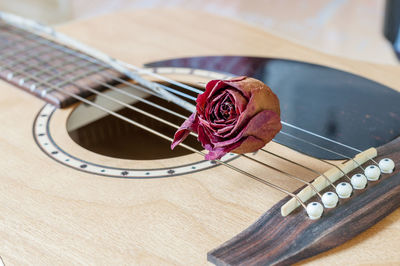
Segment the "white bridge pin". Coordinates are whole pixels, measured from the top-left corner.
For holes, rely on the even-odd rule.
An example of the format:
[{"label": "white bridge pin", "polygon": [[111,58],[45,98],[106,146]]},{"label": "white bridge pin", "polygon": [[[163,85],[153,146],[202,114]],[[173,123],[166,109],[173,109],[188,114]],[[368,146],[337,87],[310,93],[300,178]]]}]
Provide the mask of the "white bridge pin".
[{"label": "white bridge pin", "polygon": [[382,173],[392,173],[394,168],[395,168],[395,164],[394,164],[393,160],[392,160],[388,158],[383,158],[385,159],[380,160],[379,164],[379,168],[380,168]]},{"label": "white bridge pin", "polygon": [[338,201],[338,197],[336,193],[332,192],[325,192],[322,196],[321,200],[325,208],[333,208],[337,205]]},{"label": "white bridge pin", "polygon": [[312,202],[308,204],[306,208],[306,211],[310,219],[314,220],[318,219],[322,216],[323,210],[323,206],[318,202]]},{"label": "white bridge pin", "polygon": [[336,187],[336,191],[337,193],[340,198],[349,198],[351,196],[353,189],[351,185],[349,183],[345,182],[340,182]]},{"label": "white bridge pin", "polygon": [[368,180],[371,181],[375,181],[379,179],[381,172],[381,171],[378,166],[372,165],[371,165],[366,168],[365,169],[364,173]]},{"label": "white bridge pin", "polygon": [[356,174],[351,177],[351,182],[352,186],[356,189],[364,189],[366,186],[368,181],[367,180],[366,176],[362,174]]}]

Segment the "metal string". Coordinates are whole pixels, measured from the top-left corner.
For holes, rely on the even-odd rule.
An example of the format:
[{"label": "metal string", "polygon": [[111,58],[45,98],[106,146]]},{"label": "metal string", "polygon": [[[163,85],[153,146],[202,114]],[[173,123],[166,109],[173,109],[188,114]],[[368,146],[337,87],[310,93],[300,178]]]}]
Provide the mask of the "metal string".
[{"label": "metal string", "polygon": [[[161,99],[165,100],[162,96],[154,94],[151,90],[146,89],[119,78],[113,78],[111,74],[109,74],[105,73],[105,75],[114,80],[122,83],[130,87],[134,88],[139,89],[155,96]],[[102,82],[98,82],[103,86],[105,86],[113,90],[115,90],[126,95],[134,98],[137,97],[130,93],[124,91],[115,87],[116,86],[111,86],[106,83]],[[349,156],[342,155],[327,148],[325,148],[321,146],[316,145],[317,147],[334,154],[342,157],[346,159],[350,159],[353,160],[352,158],[348,157]],[[333,166],[338,169],[349,179],[350,179],[346,173],[342,171],[339,167],[335,165],[320,159],[318,159],[324,162]],[[171,111],[168,112],[174,115],[184,119],[187,119],[187,117],[181,115],[181,114]],[[321,174],[329,183],[333,186],[332,182],[328,179],[325,175]],[[157,105],[156,108],[161,109],[161,108],[162,107]],[[359,164],[355,161],[356,164],[364,170]],[[280,132],[284,134],[285,134],[285,132],[281,130]],[[92,77],[91,80],[95,81]],[[290,137],[292,136],[288,134],[289,138]],[[101,72],[100,75],[104,75]],[[315,169],[311,171],[315,172]],[[305,139],[304,142],[306,142]]]},{"label": "metal string", "polygon": [[[119,92],[136,99],[151,105],[157,108],[167,112],[178,116],[181,118],[187,118],[175,112],[172,113],[170,110],[155,104],[135,95],[126,92],[108,84],[103,82],[99,82],[103,85],[111,89],[117,90]],[[299,164],[288,159],[284,159],[293,163],[322,176],[329,182],[331,186],[335,187],[329,179],[325,175],[318,172],[305,166]],[[136,108],[132,108],[132,106],[125,103],[117,100],[116,102],[130,109],[135,110],[142,113],[141,110],[140,110]],[[132,87],[134,85],[123,80],[118,78],[118,80],[123,82],[128,85]],[[98,95],[100,94],[96,91],[88,87],[86,89]],[[92,62],[95,64],[99,64],[97,60],[87,60]],[[168,121],[164,121],[164,123],[169,124],[167,125],[173,126]],[[103,96],[107,98],[110,100],[112,99],[109,96],[105,95]],[[139,86],[135,85],[134,87],[137,89],[142,88]],[[153,119],[159,120],[156,116],[152,116]],[[173,128],[178,128],[178,126],[174,125]],[[181,83],[174,82],[174,84],[179,84]],[[164,80],[168,80],[170,79],[164,78]],[[145,90],[146,92],[150,92],[149,90]],[[92,79],[92,80],[97,82],[97,80]],[[157,77],[162,77],[159,75],[157,75]],[[158,97],[162,98],[162,95]],[[54,43],[50,42],[48,42],[52,44]],[[84,59],[86,60],[86,56]],[[111,74],[108,76],[112,76]],[[90,56],[89,59],[91,59]],[[279,157],[282,158],[284,157]]]},{"label": "metal string", "polygon": [[[134,80],[144,87],[147,87],[156,92],[162,95],[167,99],[174,102],[178,105],[192,112],[194,111],[194,106],[173,94],[169,93],[170,92],[174,93],[190,100],[196,101],[196,98],[192,96],[161,84],[153,82],[143,78],[137,74],[131,72],[120,65],[118,61],[98,51],[91,49],[80,43],[62,34],[57,33],[52,29],[28,20],[20,18],[16,18],[30,24],[34,24],[34,29],[32,30],[39,30],[35,27],[39,27],[43,33],[54,37],[59,36],[60,38],[67,39],[76,46],[84,50],[90,54],[94,54],[94,57],[99,57],[109,62],[107,64],[100,61],[96,58],[94,63],[113,68],[114,69]],[[54,48],[84,59],[91,58],[91,57],[70,49],[46,39],[38,39],[36,35],[23,29],[17,27],[13,29],[9,29],[9,31],[18,34],[23,37],[52,47]],[[2,14],[0,11],[0,18]],[[15,16],[11,15],[14,18],[15,20]]]},{"label": "metal string", "polygon": [[[95,103],[80,96],[65,90],[62,88],[44,81],[43,83],[62,93],[66,94],[82,102],[97,108],[109,114],[127,122],[149,132],[166,140],[172,143],[173,139],[161,133],[150,128],[135,121],[115,112]],[[259,182],[277,190],[286,194],[294,198],[305,208],[307,208],[305,204],[298,196],[291,192],[279,186],[258,177],[241,169],[220,160],[215,160],[216,162],[229,168],[235,171],[245,175]],[[204,153],[193,148],[185,144],[181,143],[179,145],[184,148],[188,150],[198,154],[204,157],[205,155]],[[14,71],[20,74],[25,75],[34,80],[39,80],[39,78],[23,71]],[[104,93],[98,94],[104,96]],[[162,121],[159,117],[157,120]],[[142,111],[140,112],[147,113]]]},{"label": "metal string", "polygon": [[[103,95],[97,92],[97,91],[90,88],[90,91],[98,95],[101,95],[105,97],[110,100],[112,100],[119,103],[120,104],[143,114],[143,113],[144,112],[137,108],[131,108],[133,107],[123,102],[116,100],[111,97],[110,97],[107,95]],[[167,121],[160,120],[159,118],[153,115],[149,114],[146,115],[150,116],[150,117],[159,121],[167,124],[174,127],[175,128],[180,128],[177,126],[172,124]],[[188,89],[186,85],[179,83],[174,82],[174,84],[178,85],[182,85],[186,86],[186,89]],[[172,81],[166,78],[162,78],[167,81]],[[290,124],[283,122],[283,124],[290,125]],[[291,162],[296,164],[298,165],[300,165],[292,161]],[[328,178],[327,180],[333,185]],[[135,67],[134,67],[137,71],[139,69]],[[157,75],[158,78],[162,77],[158,75]],[[315,172],[315,171],[311,169],[311,171]],[[148,72],[146,73],[150,73],[152,72]],[[134,66],[129,66],[132,67]],[[184,86],[179,86],[182,87]],[[305,168],[308,169],[310,168]]]},{"label": "metal string", "polygon": [[[134,107],[130,105],[103,94],[87,86],[79,85],[82,87],[98,95],[102,96],[120,104],[130,109],[144,114],[143,111]],[[272,154],[280,158],[288,161],[315,173],[321,176],[328,181],[328,182],[333,188],[337,188],[334,185],[326,175],[310,168],[306,166],[299,164],[293,161],[280,156],[263,149],[260,149],[266,152]],[[125,92],[127,96],[128,95],[143,102],[148,103],[152,106],[161,110],[165,109],[171,114],[175,115],[180,118],[187,119],[187,117],[156,104],[149,102],[142,98],[130,93]],[[262,162],[258,161],[261,164],[272,169],[280,172],[291,178],[293,178],[301,182],[305,183],[309,185],[319,194],[314,187],[310,183],[306,181],[281,170],[273,167]],[[175,129],[179,129],[179,126],[171,123],[165,120],[155,117],[152,114],[148,113],[144,115],[146,115],[152,118],[168,125],[175,128]],[[100,84],[105,85],[109,88],[122,93],[126,91],[124,91],[106,83],[100,81]],[[198,137],[198,135],[190,131],[190,136]],[[254,161],[254,159],[243,155],[244,157]],[[91,80],[96,81],[93,77],[89,77]]]},{"label": "metal string", "polygon": [[[105,86],[111,89],[119,92],[133,98],[144,100],[143,98],[138,97],[133,94],[124,91],[116,87],[103,82],[98,82],[103,86]],[[162,99],[165,99],[161,97],[163,96],[156,95],[151,91],[121,79],[117,78],[116,78],[112,80],[120,81],[125,84],[133,88],[136,88],[156,96]],[[314,170],[306,167],[302,165],[296,163],[285,158],[281,157],[283,159],[289,161],[320,175],[326,179],[330,184],[331,186],[335,187],[329,179],[325,175]],[[336,168],[343,173],[343,175],[347,177],[350,181],[350,177],[341,169],[336,165],[321,159],[316,158],[319,160],[332,166]],[[170,113],[178,117],[185,119],[187,119],[187,117],[183,116],[180,114],[171,110],[167,109],[169,113]],[[323,149],[325,150],[345,158],[353,160],[353,159],[347,156],[343,155],[341,155],[329,149],[325,148]],[[152,105],[153,106],[161,110],[162,110],[163,107],[156,105],[153,103],[151,103]],[[363,169],[356,161],[354,162]],[[285,132],[281,130],[280,132],[284,134],[285,134]],[[111,78],[112,78],[112,75],[106,75]],[[95,81],[94,78],[88,77],[94,81]],[[288,134],[286,134],[290,137],[292,137],[292,135]],[[317,146],[318,148],[322,148],[322,146]],[[102,75],[104,74],[99,74]]]},{"label": "metal string", "polygon": [[[107,83],[101,82],[103,86],[105,86],[111,89],[117,90],[119,92],[146,103],[152,105],[152,106],[167,112],[170,113],[172,112],[170,110],[155,104],[146,100],[142,98],[126,92],[124,91],[109,85]],[[306,169],[318,174],[322,176],[328,181],[331,186],[335,187],[331,181],[325,175],[318,172],[305,166],[299,164],[288,159],[284,159],[288,161],[289,161]],[[128,108],[138,112],[143,113],[140,109],[134,108],[132,106],[120,101],[116,100],[116,102]],[[151,118],[155,119],[166,124],[175,128],[179,128],[178,126],[174,125],[173,125],[167,121],[160,121],[157,116],[151,115]],[[100,94],[96,91],[88,87],[86,89],[98,95]],[[84,59],[93,62],[94,64],[98,64],[100,63],[96,60],[89,60],[85,57]],[[173,114],[182,118],[184,117],[179,114],[174,112]],[[110,100],[112,99],[108,95],[104,95],[104,97],[108,98]],[[123,83],[127,83],[127,82],[121,79],[118,80],[123,81],[125,82]],[[174,84],[180,84],[182,83],[174,82]],[[140,87],[136,85],[136,89],[140,88]],[[168,80],[170,79],[164,78],[164,80]],[[290,177],[292,177],[286,173],[285,174]],[[128,83],[131,86],[134,84]],[[162,77],[159,75],[157,75],[157,77]],[[50,42],[48,43],[52,44],[54,43]],[[54,47],[58,47],[60,46],[56,46]],[[112,76],[111,74],[108,76]],[[75,52],[74,55],[76,56]],[[149,92],[148,90],[145,91]],[[158,97],[162,98],[161,96]],[[66,83],[65,81],[64,84]]]},{"label": "metal string", "polygon": [[[87,90],[95,94],[106,98],[130,109],[143,114],[158,121],[166,124],[177,129],[180,127],[165,120],[159,118],[149,113],[142,111],[142,110],[118,100],[109,96],[105,94],[100,93],[88,86],[79,85],[72,81],[78,79],[75,77],[54,85],[59,87],[67,83],[71,83],[77,86],[82,87]],[[135,95],[124,91],[116,87],[103,82],[98,82],[101,84],[111,89],[115,90],[128,96],[134,98],[138,100],[146,103],[152,106],[184,119],[188,118],[161,106],[153,103]],[[289,177],[297,180],[306,184],[310,185],[315,192],[319,195],[318,191],[309,183],[299,178],[261,162],[257,161],[265,166],[282,173]],[[312,171],[326,178],[329,183],[335,188],[335,187],[332,183],[325,175],[320,173],[305,166],[299,164],[295,162],[276,155],[276,156],[284,159],[304,168]],[[60,73],[52,77],[56,78],[61,75],[66,73]],[[42,73],[45,72],[50,73],[46,69],[42,69]],[[89,76],[90,79],[98,83],[94,78]],[[197,134],[190,133],[192,136],[197,137]],[[245,157],[254,161],[254,159],[246,156]],[[45,81],[53,80],[51,78]],[[72,72],[76,69],[67,72]],[[137,87],[141,86],[134,86]]]},{"label": "metal string", "polygon": [[[90,104],[108,113],[126,121],[161,137],[168,140],[172,141],[172,139],[162,134],[136,122],[121,115],[105,108],[99,105],[93,103],[73,93],[66,91],[59,87],[54,86],[46,82],[48,84],[55,89],[60,91],[72,97],[88,104]],[[141,110],[137,108],[132,109],[130,105],[124,103],[113,98],[98,92],[90,88],[93,93],[106,97],[108,99],[123,105],[131,109],[146,115],[151,115],[150,117],[159,121],[165,123],[176,128],[177,126],[167,121],[160,119],[157,117]],[[299,130],[332,142],[345,147],[361,152],[360,150],[351,147],[341,143],[329,139],[319,135],[300,128],[292,125],[288,123],[282,121],[282,124],[293,127]],[[182,88],[193,91],[190,89],[198,90],[196,89],[186,85],[147,71],[147,75],[148,74],[155,76],[169,82],[169,83],[174,84]],[[289,195],[293,196],[305,207],[304,203],[295,195],[277,186],[262,179],[260,179],[268,184],[273,187]],[[259,178],[248,173],[242,170],[230,165],[220,161],[218,162],[227,166],[230,168],[247,175],[257,180]],[[186,148],[201,155],[205,154],[192,148],[182,143],[181,146]],[[177,94],[183,97],[194,100],[195,98],[191,96],[184,93],[178,91]],[[125,65],[136,70],[137,71],[141,69],[131,65]],[[169,88],[161,84],[157,84],[166,89]],[[249,157],[245,155],[247,157],[258,162],[259,161]],[[25,75],[28,75],[32,77],[33,76],[25,73]],[[200,93],[199,90],[194,92]],[[315,189],[311,184],[310,184],[314,190]],[[276,169],[280,172],[282,170]],[[36,78],[33,75],[34,80]],[[347,157],[342,155],[340,156]]]},{"label": "metal string", "polygon": [[[153,119],[179,130],[179,126],[145,111],[114,98],[109,96],[106,94],[97,91],[88,86],[84,85],[80,85],[72,81],[76,78],[72,78],[74,79],[65,80],[61,83],[63,84],[67,83],[71,83],[82,88],[102,97],[126,107],[127,108],[147,116]],[[243,154],[243,157],[258,163],[264,166],[268,167],[285,175],[291,178],[301,182],[308,185],[315,191],[317,195],[321,197],[320,193],[318,191],[311,183],[304,180],[288,173],[284,171],[271,166],[264,163],[260,161],[247,156]],[[195,137],[199,136],[191,131],[190,135]],[[330,180],[328,178],[328,182],[334,187]],[[136,96],[136,98],[143,100],[143,98]],[[53,86],[60,87],[58,83]],[[178,113],[173,112],[174,115]],[[114,86],[109,85],[113,88]],[[185,119],[187,118],[183,116]],[[93,80],[95,79],[91,78]]]},{"label": "metal string", "polygon": [[325,174],[308,167],[304,165],[298,163],[294,161],[287,158],[281,156],[277,154],[267,150],[263,148],[260,149],[260,150],[266,153],[270,154],[286,161],[290,162],[294,164],[310,171],[318,175],[323,177],[332,187],[336,189],[336,187],[335,186]]},{"label": "metal string", "polygon": [[267,164],[259,160],[253,158],[247,155],[243,154],[242,153],[242,157],[246,158],[252,161],[260,164],[268,168],[272,169],[281,173],[287,176],[288,177],[303,183],[311,187],[317,195],[321,198],[322,198],[321,194],[319,192],[312,183],[309,182],[295,176],[284,171]]},{"label": "metal string", "polygon": [[333,151],[319,145],[308,141],[298,137],[294,136],[291,134],[281,131],[279,132],[282,133],[284,135],[291,137],[295,139],[311,145],[315,147],[317,147],[326,151],[333,153],[342,157],[353,161],[359,167],[363,170],[365,170],[357,161],[350,157],[342,154],[338,152]]},{"label": "metal string", "polygon": [[[77,51],[67,49],[63,46],[58,47],[68,53],[81,58],[85,60],[89,60],[95,64],[107,65],[106,64],[93,58],[84,55],[76,52]],[[140,70],[144,70],[145,73],[158,78],[161,77],[163,78],[161,79],[170,83],[181,87],[182,88],[187,88],[188,85],[172,80],[149,71],[145,71],[145,68]],[[311,135],[327,140],[330,140],[327,138],[306,130],[290,124],[281,120],[282,124],[289,126],[302,131],[308,134],[312,133]],[[135,88],[140,87],[117,77],[113,77],[111,74],[105,73],[103,74],[114,80],[122,83]],[[353,160],[357,165],[359,167],[363,170],[365,170],[360,164],[350,157],[339,153],[324,147],[320,146],[322,148],[326,151],[333,153],[347,159]],[[59,48],[52,43],[53,42],[47,41],[49,45],[53,45],[55,48]],[[161,95],[152,94],[158,97],[165,100]],[[336,144],[340,145],[342,143],[331,140],[332,142],[336,143]],[[129,64],[125,65],[132,68],[133,66]],[[377,163],[371,158],[368,159],[372,160],[376,165]],[[149,93],[151,93],[151,90],[145,90]],[[130,93],[124,92],[125,96]],[[102,85],[106,86],[106,83],[102,83]],[[135,69],[140,69],[140,68],[135,67]],[[332,184],[329,179],[328,179],[330,184]],[[357,149],[354,150],[362,152]],[[102,73],[99,75],[103,75]],[[283,133],[283,131],[279,131]],[[343,146],[346,147],[347,145]],[[345,144],[341,145],[342,146]]]},{"label": "metal string", "polygon": [[[189,110],[191,109],[184,101],[171,95],[163,90],[164,89],[169,91],[167,86],[146,80],[135,74],[126,70],[130,68],[136,71],[141,70],[150,75],[157,77],[188,90],[198,92],[198,90],[192,87],[159,75],[135,66],[120,61],[110,57],[101,52],[87,46],[63,34],[60,34],[50,27],[38,23],[32,20],[26,19],[10,14],[4,12],[0,12],[0,18],[10,24],[15,25],[18,32],[22,35],[21,31],[26,35],[28,34],[33,36],[35,41],[38,41],[36,36],[29,31],[38,31],[56,39],[62,43],[66,43],[73,46],[78,49],[86,52],[96,58],[99,58],[113,67],[135,80],[140,84],[151,89],[159,92],[163,92],[163,96]],[[309,131],[282,121],[283,124],[295,128],[304,132],[337,144],[338,145],[360,152],[362,151],[360,150]],[[193,101],[194,97],[175,90],[175,93],[184,97],[189,96]],[[55,43],[48,41],[52,47],[56,47]],[[76,56],[82,55],[74,51]],[[375,160],[368,158],[376,164]],[[28,29],[28,31],[22,29]]]}]

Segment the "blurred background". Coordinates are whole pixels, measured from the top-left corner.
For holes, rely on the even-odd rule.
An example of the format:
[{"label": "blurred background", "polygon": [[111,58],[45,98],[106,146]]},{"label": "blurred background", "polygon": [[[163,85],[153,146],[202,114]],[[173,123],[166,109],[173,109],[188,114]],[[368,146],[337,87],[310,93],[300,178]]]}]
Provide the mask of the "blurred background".
[{"label": "blurred background", "polygon": [[1,0],[0,5],[0,10],[6,11],[37,20],[44,23],[54,25],[77,19],[83,19],[128,8],[134,9],[161,8],[180,8],[207,12],[244,21],[264,29],[282,37],[327,53],[349,58],[378,63],[389,64],[400,64],[392,47],[394,41],[390,42],[384,37],[385,0],[89,0]]}]

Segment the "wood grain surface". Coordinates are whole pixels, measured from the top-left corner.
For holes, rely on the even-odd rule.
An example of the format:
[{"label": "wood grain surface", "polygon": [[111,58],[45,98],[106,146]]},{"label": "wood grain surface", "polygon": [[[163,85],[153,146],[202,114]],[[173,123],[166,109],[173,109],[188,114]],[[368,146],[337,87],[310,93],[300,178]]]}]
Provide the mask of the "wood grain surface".
[{"label": "wood grain surface", "polygon": [[[287,217],[281,217],[280,208],[292,197],[287,197],[275,205],[256,222],[252,226],[208,254],[208,260],[218,265],[289,265],[336,247],[350,240],[397,209],[400,205],[400,137],[378,148],[378,155],[373,159],[379,162],[382,158],[390,158],[397,162],[394,171],[389,174],[383,174],[377,182],[369,182],[366,188],[359,190],[354,190],[351,197],[346,199],[340,199],[337,207],[324,210],[323,219],[310,220],[304,209],[300,208]],[[361,168],[357,167],[347,174],[351,176],[363,172]],[[337,186],[342,182],[348,180],[344,178],[333,183]],[[371,165],[371,161],[361,164],[364,168]],[[308,202],[319,201],[319,197],[315,196]],[[322,195],[332,189],[328,187],[321,192]]]},{"label": "wood grain surface", "polygon": [[[0,255],[6,265],[43,264],[59,265],[80,264],[118,265],[125,264],[158,265],[162,264],[203,265],[207,263],[207,252],[241,232],[285,196],[224,167],[218,167],[186,176],[147,180],[130,180],[110,178],[82,173],[56,163],[41,152],[32,138],[32,124],[37,113],[43,105],[42,101],[4,82],[0,82],[0,213]],[[399,67],[362,63],[326,55],[283,40],[251,26],[202,13],[176,10],[149,10],[137,12],[127,11],[93,19],[78,21],[57,27],[60,31],[122,60],[138,65],[151,61],[183,56],[216,55],[246,55],[279,57],[302,60],[334,67],[364,76],[400,90]],[[370,229],[341,246],[305,261],[304,265],[339,264],[373,264],[392,265],[400,263],[400,211],[397,210]],[[89,160],[103,160],[110,164],[130,166],[135,163],[166,165],[191,161],[198,158],[193,155],[159,161],[135,162],[110,158],[94,154],[82,148],[69,139],[65,131],[66,120],[71,108],[55,112],[57,124],[51,124],[54,133],[70,152],[84,156]],[[233,164],[291,190],[297,189],[301,185],[286,179],[282,175],[241,159],[235,160]],[[267,148],[320,171],[329,169],[316,160],[299,154],[275,143],[269,143]],[[316,177],[304,171],[270,156],[258,155],[264,161],[310,180]]]}]

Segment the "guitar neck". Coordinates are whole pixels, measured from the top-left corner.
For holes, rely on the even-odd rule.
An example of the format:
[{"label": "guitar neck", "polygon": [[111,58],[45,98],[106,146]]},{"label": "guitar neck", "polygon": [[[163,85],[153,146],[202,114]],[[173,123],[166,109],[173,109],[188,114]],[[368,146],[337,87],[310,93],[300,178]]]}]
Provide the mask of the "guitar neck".
[{"label": "guitar neck", "polygon": [[50,103],[62,108],[67,107],[77,101],[70,95],[62,93],[61,89],[82,97],[87,97],[92,94],[88,89],[102,90],[106,87],[102,85],[107,84],[118,83],[118,80],[124,78],[123,74],[115,70],[110,66],[94,58],[73,49],[24,30],[0,21],[0,78]]}]

